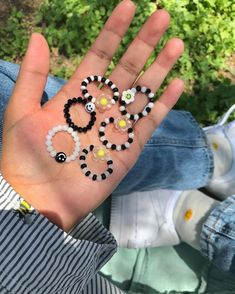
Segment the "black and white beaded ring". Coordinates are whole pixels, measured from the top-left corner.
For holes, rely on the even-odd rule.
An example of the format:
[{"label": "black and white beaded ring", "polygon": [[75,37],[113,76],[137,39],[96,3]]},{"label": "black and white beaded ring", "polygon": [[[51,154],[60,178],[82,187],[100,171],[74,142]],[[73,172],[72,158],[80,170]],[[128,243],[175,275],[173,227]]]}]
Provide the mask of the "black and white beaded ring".
[{"label": "black and white beaded ring", "polygon": [[128,139],[125,143],[121,144],[113,144],[107,140],[107,139],[105,136],[105,129],[108,124],[113,123],[114,123],[114,118],[112,117],[108,118],[106,118],[105,121],[101,122],[99,130],[99,138],[103,145],[108,149],[117,150],[115,151],[120,151],[128,149],[133,142],[134,134],[133,130],[131,127],[127,129]]},{"label": "black and white beaded ring", "polygon": [[[46,142],[47,150],[49,153],[51,157],[55,158],[55,159],[58,163],[62,163],[64,162],[68,163],[75,160],[79,155],[80,149],[80,139],[76,132],[74,132],[72,128],[71,128],[66,125],[59,125],[54,127],[53,127],[48,133],[46,137]],[[70,134],[75,144],[75,146],[74,150],[72,154],[68,156],[63,152],[58,152],[54,149],[52,141],[53,138],[56,134],[57,133],[62,131],[66,132],[69,134]]]},{"label": "black and white beaded ring", "polygon": [[92,152],[95,147],[94,145],[91,145],[86,148],[82,150],[79,158],[80,162],[80,166],[82,171],[84,175],[94,181],[102,181],[108,178],[113,172],[113,162],[111,157],[109,157],[106,159],[107,167],[106,171],[100,174],[96,174],[91,172],[88,168],[86,161],[86,158],[89,152]]},{"label": "black and white beaded ring", "polygon": [[[142,87],[138,85],[138,86],[135,87],[129,90],[122,92],[124,93],[121,98],[120,102],[121,106],[120,105],[119,109],[122,115],[124,115],[129,119],[135,121],[139,120],[139,119],[148,115],[151,111],[154,106],[154,94],[150,89],[146,87]],[[126,109],[126,107],[129,103],[134,101],[134,97],[137,92],[140,92],[147,95],[149,101],[146,106],[145,106],[143,111],[136,114],[130,114]]]},{"label": "black and white beaded ring", "polygon": [[[87,104],[87,100],[80,97],[76,98],[73,98],[68,100],[66,104],[64,106],[64,116],[69,127],[76,131],[80,133],[85,133],[89,130],[91,130],[96,120],[96,113],[94,110],[95,108],[93,103],[92,102],[88,102]],[[84,105],[85,109],[90,115],[91,117],[89,123],[84,127],[78,126],[72,121],[70,113],[70,107],[75,104],[78,104],[76,103]]]},{"label": "black and white beaded ring", "polygon": [[113,96],[110,102],[112,103],[110,104],[114,104],[118,101],[119,97],[119,91],[116,85],[110,80],[104,77],[95,75],[95,76],[92,75],[83,80],[83,81],[81,84],[81,90],[84,96],[87,100],[92,102],[94,103],[96,102],[96,98],[94,97],[88,92],[87,87],[89,83],[94,82],[99,82],[104,84],[108,86],[113,92]]}]

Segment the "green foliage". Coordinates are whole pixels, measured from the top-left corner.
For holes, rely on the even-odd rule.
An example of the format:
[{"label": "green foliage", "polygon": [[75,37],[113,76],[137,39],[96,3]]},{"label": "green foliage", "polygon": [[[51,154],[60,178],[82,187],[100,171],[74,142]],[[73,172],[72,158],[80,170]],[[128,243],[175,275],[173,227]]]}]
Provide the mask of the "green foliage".
[{"label": "green foliage", "polygon": [[[170,37],[181,37],[185,43],[185,52],[174,68],[167,81],[175,76],[180,77],[186,82],[186,93],[177,106],[192,112],[201,123],[212,122],[235,101],[234,89],[221,73],[227,71],[234,77],[234,68],[226,60],[232,56],[235,45],[235,5],[234,0],[159,0],[152,1],[146,0],[134,0],[137,4],[137,12],[130,29],[124,38],[109,70],[113,68],[116,63],[149,15],[158,7],[162,7],[169,11],[172,21],[169,29],[150,58],[148,64],[154,60],[158,52]],[[79,61],[92,43],[115,6],[120,1],[116,0],[43,0],[41,7],[36,13],[36,29],[42,32],[46,37],[51,48],[56,48],[62,57],[54,58],[53,73],[63,77],[68,78]],[[0,58],[15,60],[23,55],[26,45],[27,37],[23,14],[14,8],[5,27],[0,30],[1,39]]]},{"label": "green foliage", "polygon": [[1,58],[8,61],[15,61],[24,55],[28,40],[27,28],[27,24],[24,20],[24,15],[21,11],[17,11],[17,9],[13,7],[11,14],[7,21],[6,25],[2,27],[0,27],[0,38],[1,42],[0,49],[0,58]]}]

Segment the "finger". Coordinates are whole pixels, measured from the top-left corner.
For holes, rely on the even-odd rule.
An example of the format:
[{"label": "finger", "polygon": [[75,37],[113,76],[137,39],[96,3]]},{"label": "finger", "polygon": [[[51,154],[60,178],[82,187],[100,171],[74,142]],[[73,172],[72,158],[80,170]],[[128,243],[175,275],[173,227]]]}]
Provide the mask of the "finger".
[{"label": "finger", "polygon": [[184,82],[180,79],[174,79],[169,85],[160,97],[156,102],[154,107],[149,115],[136,123],[135,127],[135,131],[137,135],[137,140],[136,140],[141,148],[142,149],[146,143],[153,133],[176,103],[182,94],[184,90]]},{"label": "finger", "polygon": [[95,41],[81,63],[78,68],[73,75],[68,83],[64,86],[64,90],[66,90],[70,95],[74,95],[78,94],[78,89],[80,88],[80,84],[83,79],[90,75],[104,75],[120,43],[130,24],[135,13],[135,6],[132,1],[128,0],[124,0],[116,7],[104,26],[104,27]]},{"label": "finger", "polygon": [[9,102],[6,113],[7,121],[12,124],[20,119],[26,115],[30,114],[39,109],[40,109],[40,105],[41,99],[46,82],[49,71],[49,50],[48,45],[46,41],[42,35],[38,33],[33,33],[30,39],[27,51],[20,68],[19,76],[18,76],[14,90]]},{"label": "finger", "polygon": [[164,33],[168,26],[170,21],[170,17],[168,13],[163,10],[159,10],[152,14],[143,26],[134,40],[131,44],[126,52],[120,60],[110,77],[111,81],[118,82],[120,92],[130,87],[134,82],[138,76],[156,45]]}]

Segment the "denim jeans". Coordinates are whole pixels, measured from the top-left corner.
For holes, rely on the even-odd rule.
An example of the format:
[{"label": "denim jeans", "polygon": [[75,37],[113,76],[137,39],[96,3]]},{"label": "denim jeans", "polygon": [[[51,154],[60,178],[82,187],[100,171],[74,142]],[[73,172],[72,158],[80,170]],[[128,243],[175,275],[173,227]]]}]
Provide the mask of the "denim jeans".
[{"label": "denim jeans", "polygon": [[[150,190],[159,188],[179,190],[196,189],[207,185],[212,177],[213,171],[213,154],[206,141],[205,134],[196,121],[189,112],[172,110],[170,112],[145,146],[136,164],[119,185],[113,193],[114,196],[119,196],[136,191]],[[213,210],[204,225],[201,237],[202,254],[207,257],[219,267],[224,270],[233,272],[235,275],[235,212],[235,195],[224,201]],[[4,61],[0,61],[0,137],[0,153],[2,144],[3,115],[17,78],[19,66]],[[54,96],[57,91],[65,84],[64,80],[50,76],[48,79],[42,98],[42,104]]]}]

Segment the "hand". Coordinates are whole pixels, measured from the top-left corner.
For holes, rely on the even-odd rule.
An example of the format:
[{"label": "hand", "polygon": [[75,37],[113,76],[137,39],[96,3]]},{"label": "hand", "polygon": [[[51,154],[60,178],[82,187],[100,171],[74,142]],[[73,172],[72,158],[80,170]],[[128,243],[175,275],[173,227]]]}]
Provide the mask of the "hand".
[{"label": "hand", "polygon": [[[135,10],[134,4],[129,0],[124,0],[115,9],[98,37],[69,81],[51,100],[41,107],[40,102],[49,71],[49,51],[47,43],[43,36],[37,33],[32,34],[25,57],[22,63],[16,86],[7,108],[4,119],[3,148],[1,163],[1,172],[5,178],[23,198],[39,211],[60,227],[67,231],[77,222],[100,204],[114,189],[135,163],[144,145],[154,131],[177,101],[182,93],[184,88],[182,80],[177,79],[173,80],[155,104],[149,116],[141,119],[134,127],[135,139],[130,149],[121,152],[110,151],[114,162],[114,172],[109,178],[101,182],[93,181],[83,175],[80,169],[78,159],[68,164],[58,164],[48,153],[45,146],[45,139],[48,132],[51,128],[59,124],[65,124],[63,113],[63,106],[69,98],[81,96],[80,85],[83,79],[90,75],[105,75],[108,66],[132,20]],[[169,24],[169,14],[162,9],[152,14],[142,28],[109,77],[118,87],[120,92],[131,87],[139,75],[149,56]],[[138,84],[149,88],[154,92],[159,88],[168,73],[183,51],[183,42],[175,37],[167,43],[153,63],[138,80]],[[97,120],[95,126],[85,134],[79,134],[83,148],[91,144],[101,146],[98,137],[99,123],[106,117],[118,117],[120,115],[117,104],[103,114],[97,113]],[[64,133],[59,133],[53,142],[57,150],[61,150],[69,154],[73,148],[73,141]],[[72,117],[78,125],[86,125],[89,115],[80,107],[73,107]],[[121,143],[126,140],[126,136],[109,133],[109,140]],[[143,105],[137,100],[131,108],[140,110]],[[92,84],[89,90],[95,94],[99,90]],[[90,169],[95,171],[97,164],[90,162]]]}]

